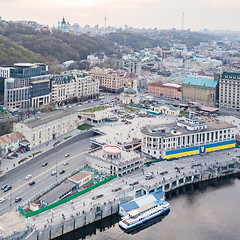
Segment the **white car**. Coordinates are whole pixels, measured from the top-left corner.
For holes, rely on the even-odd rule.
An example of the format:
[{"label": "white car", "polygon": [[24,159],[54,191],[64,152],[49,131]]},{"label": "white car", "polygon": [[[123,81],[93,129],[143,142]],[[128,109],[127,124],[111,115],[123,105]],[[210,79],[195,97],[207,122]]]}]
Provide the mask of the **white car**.
[{"label": "white car", "polygon": [[0,198],[0,203],[3,203],[6,199],[7,198]]},{"label": "white car", "polygon": [[63,164],[64,166],[68,165],[68,162],[64,162]]},{"label": "white car", "polygon": [[56,175],[56,171],[52,171],[51,175],[53,176]]},{"label": "white car", "polygon": [[70,155],[68,152],[66,155],[65,153],[65,157],[69,157]]},{"label": "white car", "polygon": [[31,178],[33,176],[31,175],[27,175],[25,178],[25,180],[27,180]]}]

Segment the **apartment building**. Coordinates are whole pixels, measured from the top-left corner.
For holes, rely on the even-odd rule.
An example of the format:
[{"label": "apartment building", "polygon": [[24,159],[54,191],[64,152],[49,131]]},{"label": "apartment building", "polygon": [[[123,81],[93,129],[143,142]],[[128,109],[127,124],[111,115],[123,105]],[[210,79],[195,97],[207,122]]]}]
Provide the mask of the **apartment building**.
[{"label": "apartment building", "polygon": [[58,75],[53,75],[51,78],[51,83],[52,101],[56,103],[71,99],[75,97],[79,99],[80,100],[97,97],[99,93],[99,80],[94,78],[90,75],[88,73],[75,70],[73,71],[65,72]]},{"label": "apartment building", "polygon": [[124,76],[123,72],[114,71],[111,69],[101,69],[96,67],[96,68],[91,69],[90,73],[94,80],[99,80],[99,85],[102,90],[104,90],[112,92],[122,92],[122,91],[124,88],[124,82],[125,84]]}]

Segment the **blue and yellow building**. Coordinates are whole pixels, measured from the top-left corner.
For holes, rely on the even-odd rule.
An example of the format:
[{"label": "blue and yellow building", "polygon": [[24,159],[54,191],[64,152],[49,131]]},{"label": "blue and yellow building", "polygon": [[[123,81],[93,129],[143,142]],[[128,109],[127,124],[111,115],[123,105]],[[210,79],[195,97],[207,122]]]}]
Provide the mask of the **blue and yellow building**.
[{"label": "blue and yellow building", "polygon": [[235,147],[235,134],[234,132],[235,126],[231,124],[214,119],[200,120],[194,113],[190,113],[185,119],[177,121],[176,123],[163,125],[153,126],[149,126],[142,128],[143,139],[142,142],[142,152],[154,158],[159,159],[166,159],[182,157],[187,156],[220,150],[227,149]]}]

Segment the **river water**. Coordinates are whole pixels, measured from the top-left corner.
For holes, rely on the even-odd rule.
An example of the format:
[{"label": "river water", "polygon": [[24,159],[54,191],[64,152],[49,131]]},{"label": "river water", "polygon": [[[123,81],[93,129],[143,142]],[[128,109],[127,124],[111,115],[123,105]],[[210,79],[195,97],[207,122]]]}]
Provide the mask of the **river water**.
[{"label": "river water", "polygon": [[82,228],[74,232],[65,235],[58,239],[66,240],[75,239],[100,240],[153,240],[157,239],[170,240],[240,240],[240,175],[238,176],[228,177],[221,179],[216,179],[211,181],[189,186],[167,194],[167,199],[171,206],[171,211],[163,216],[150,221],[143,225],[138,229],[130,233],[126,233],[118,227],[119,216],[116,214],[98,222]]}]

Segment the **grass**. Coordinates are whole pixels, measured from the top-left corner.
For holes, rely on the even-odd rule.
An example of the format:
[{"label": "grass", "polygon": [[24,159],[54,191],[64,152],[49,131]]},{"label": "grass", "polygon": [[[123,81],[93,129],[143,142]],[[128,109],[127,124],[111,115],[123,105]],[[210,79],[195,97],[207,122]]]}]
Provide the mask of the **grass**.
[{"label": "grass", "polygon": [[32,156],[33,157],[38,154],[43,152],[41,151],[40,151],[33,153]]},{"label": "grass", "polygon": [[26,157],[24,158],[17,162],[19,163],[19,164],[27,160],[29,158]]},{"label": "grass", "polygon": [[92,113],[96,111],[100,111],[105,109],[110,107],[108,106],[97,106],[99,107],[95,107],[82,110],[79,112],[81,112],[85,113],[83,112],[88,113]]},{"label": "grass", "polygon": [[66,140],[72,137],[73,136],[68,136],[62,139]]},{"label": "grass", "polygon": [[129,111],[134,112],[138,112],[139,110],[139,109],[127,106],[123,105],[119,105],[122,107],[126,110]]},{"label": "grass", "polygon": [[78,125],[78,130],[83,130],[81,131],[87,130],[93,127],[93,125],[87,124],[83,124],[79,126]]}]

